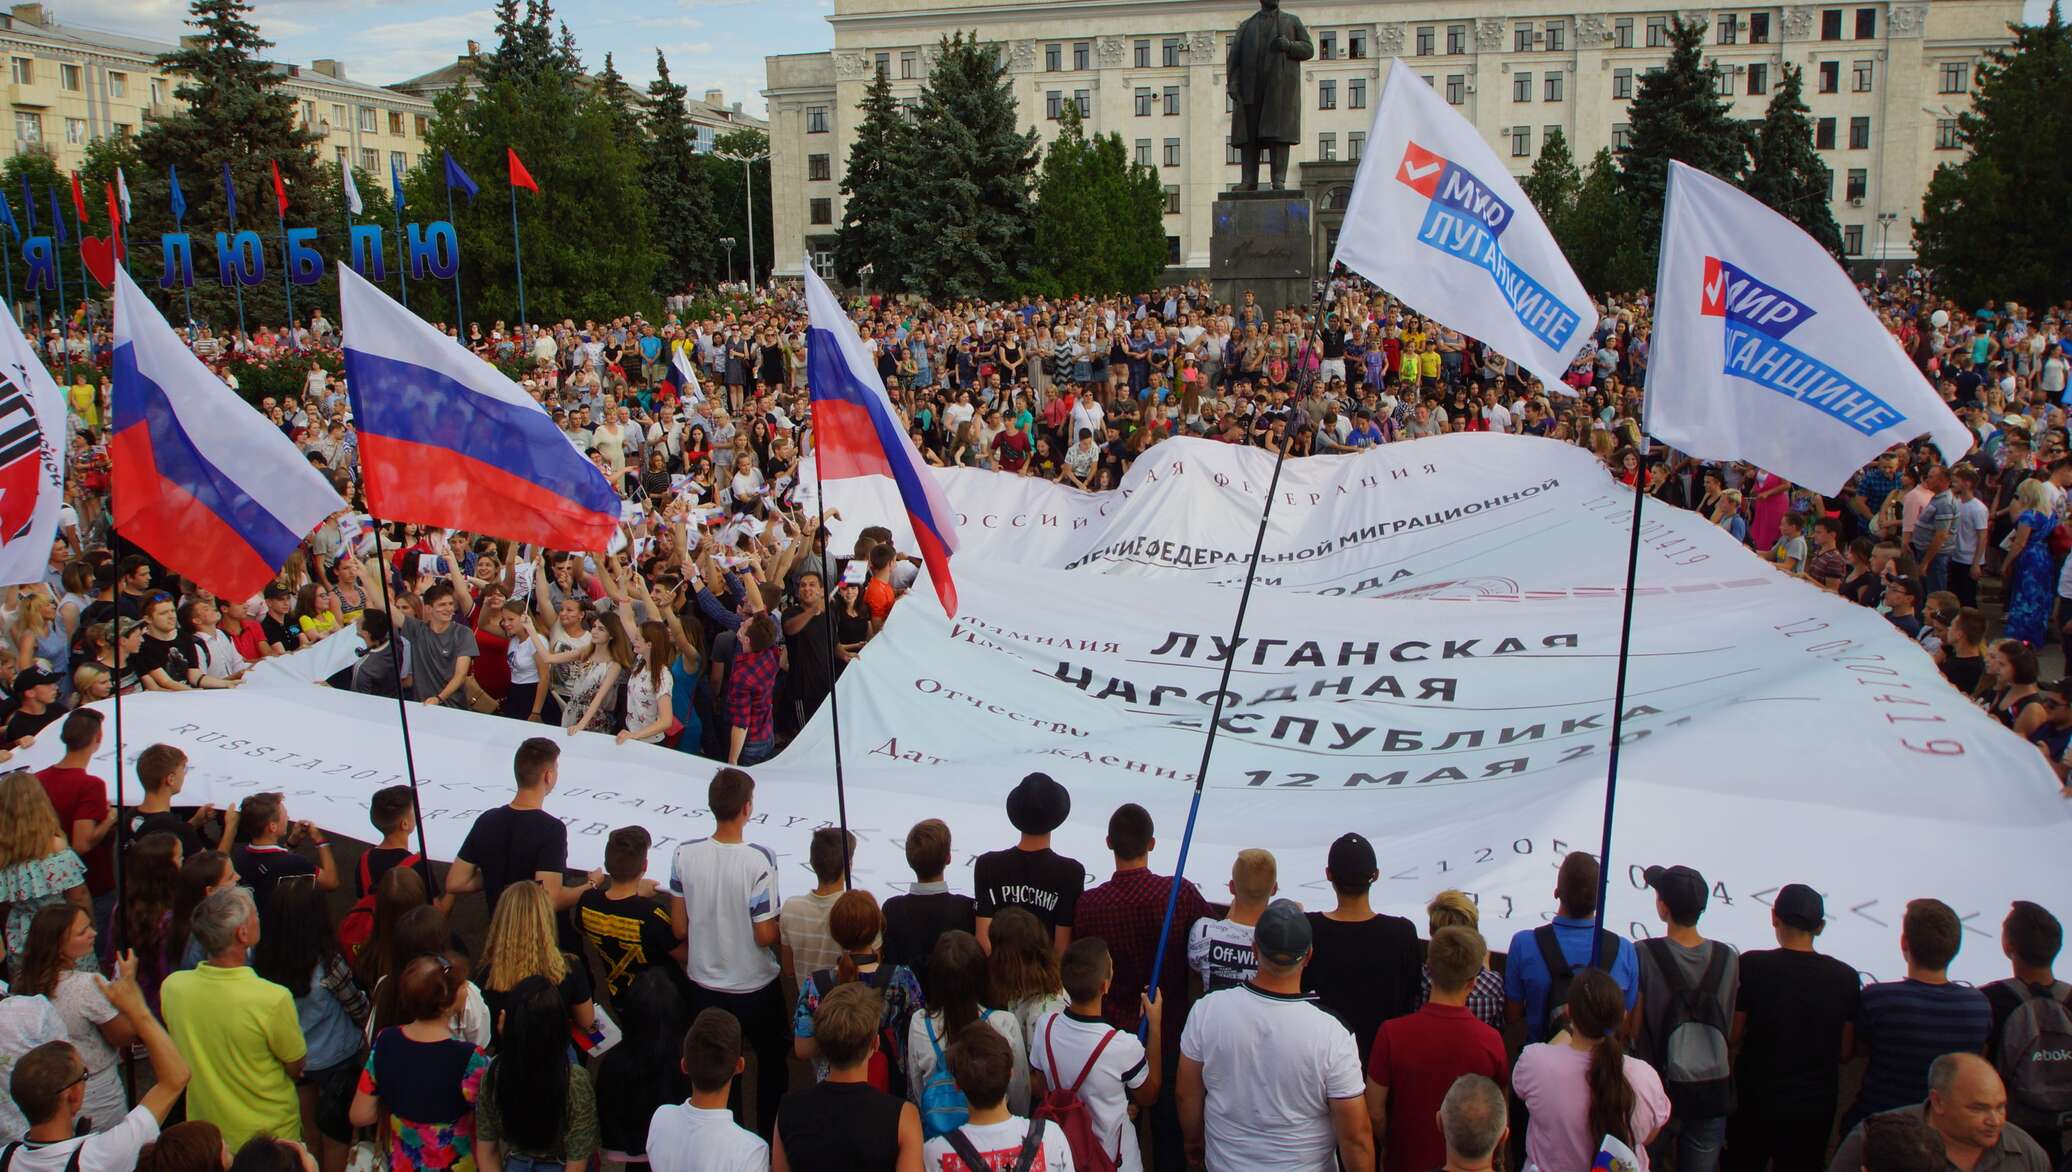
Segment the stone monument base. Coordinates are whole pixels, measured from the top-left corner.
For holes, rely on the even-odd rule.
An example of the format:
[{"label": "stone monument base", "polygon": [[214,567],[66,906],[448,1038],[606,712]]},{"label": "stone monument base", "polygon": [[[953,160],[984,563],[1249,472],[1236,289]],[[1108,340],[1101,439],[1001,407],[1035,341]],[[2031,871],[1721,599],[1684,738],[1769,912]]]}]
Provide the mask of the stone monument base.
[{"label": "stone monument base", "polygon": [[1299,190],[1226,191],[1213,203],[1210,271],[1216,300],[1236,306],[1242,304],[1244,292],[1250,291],[1268,311],[1291,307],[1308,308],[1313,302],[1313,232],[1310,200]]}]

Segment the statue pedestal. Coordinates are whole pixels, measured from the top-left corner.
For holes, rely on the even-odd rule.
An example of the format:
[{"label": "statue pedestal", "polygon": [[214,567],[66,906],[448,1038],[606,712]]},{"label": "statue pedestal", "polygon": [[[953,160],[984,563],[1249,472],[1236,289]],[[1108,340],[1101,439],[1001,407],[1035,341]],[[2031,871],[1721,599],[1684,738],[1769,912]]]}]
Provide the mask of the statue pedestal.
[{"label": "statue pedestal", "polygon": [[1213,204],[1210,271],[1216,300],[1237,306],[1246,291],[1253,292],[1259,304],[1271,311],[1289,307],[1309,308],[1313,300],[1314,251],[1311,202],[1300,190],[1225,191]]}]

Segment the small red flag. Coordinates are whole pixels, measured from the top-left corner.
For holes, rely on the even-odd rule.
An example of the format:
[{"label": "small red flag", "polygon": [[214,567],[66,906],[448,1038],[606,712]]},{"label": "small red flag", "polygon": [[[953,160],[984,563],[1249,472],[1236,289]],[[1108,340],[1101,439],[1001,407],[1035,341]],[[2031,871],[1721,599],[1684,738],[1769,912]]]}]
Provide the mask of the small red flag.
[{"label": "small red flag", "polygon": [[279,215],[284,218],[288,207],[288,200],[282,178],[276,161],[270,161],[271,176],[276,198]]},{"label": "small red flag", "polygon": [[123,258],[123,248],[120,206],[115,185],[109,182],[106,186],[106,199],[109,218],[111,243],[118,260]]},{"label": "small red flag", "polygon": [[513,188],[526,188],[538,195],[540,190],[536,181],[531,175],[513,148],[507,148],[509,175],[509,182]]},{"label": "small red flag", "polygon": [[78,221],[83,227],[88,218],[80,179],[76,171],[71,173],[71,180],[72,194]]}]

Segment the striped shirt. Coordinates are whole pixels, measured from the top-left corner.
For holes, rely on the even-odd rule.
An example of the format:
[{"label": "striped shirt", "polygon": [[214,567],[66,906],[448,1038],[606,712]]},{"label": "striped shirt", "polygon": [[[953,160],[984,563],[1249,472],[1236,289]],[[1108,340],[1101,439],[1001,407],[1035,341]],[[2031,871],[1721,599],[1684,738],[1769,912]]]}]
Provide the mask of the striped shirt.
[{"label": "striped shirt", "polygon": [[1986,994],[1973,987],[1954,983],[1935,984],[1908,979],[1869,985],[1861,991],[1855,1038],[1870,1051],[1860,1095],[1843,1122],[1845,1132],[1870,1114],[1925,1101],[1929,1066],[1939,1056],[1955,1052],[1979,1053],[1985,1045],[1993,1016]]}]

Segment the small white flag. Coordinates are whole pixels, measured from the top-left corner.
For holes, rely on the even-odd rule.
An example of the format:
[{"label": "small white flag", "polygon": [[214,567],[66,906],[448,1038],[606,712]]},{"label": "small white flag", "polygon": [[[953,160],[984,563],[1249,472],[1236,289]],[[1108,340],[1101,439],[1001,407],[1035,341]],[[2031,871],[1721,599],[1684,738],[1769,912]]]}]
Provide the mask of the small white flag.
[{"label": "small white flag", "polygon": [[1573,355],[1592,338],[1599,319],[1596,308],[1528,198],[1473,125],[1450,107],[1400,59],[1391,64],[1348,204],[1334,259],[1392,293],[1415,310],[1491,346],[1536,376],[1550,391],[1569,391],[1561,379]]},{"label": "small white flag", "polygon": [[1893,445],[1929,434],[1947,461],[1956,461],[1977,439],[1955,415],[1865,303],[1853,280],[1797,225],[1732,185],[1684,164],[1672,162],[1668,176],[1645,418],[1647,432],[1702,460],[1745,460],[1825,495],[1838,494],[1853,472]]},{"label": "small white flag", "polygon": [[358,216],[363,214],[363,202],[357,187],[351,166],[341,159],[340,164],[345,201],[351,215]]},{"label": "small white flag", "polygon": [[119,165],[116,170],[116,184],[120,209],[125,223],[131,219],[131,209],[130,196],[122,169]]}]

